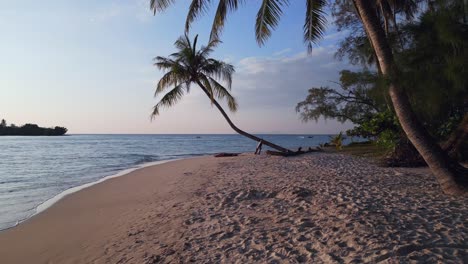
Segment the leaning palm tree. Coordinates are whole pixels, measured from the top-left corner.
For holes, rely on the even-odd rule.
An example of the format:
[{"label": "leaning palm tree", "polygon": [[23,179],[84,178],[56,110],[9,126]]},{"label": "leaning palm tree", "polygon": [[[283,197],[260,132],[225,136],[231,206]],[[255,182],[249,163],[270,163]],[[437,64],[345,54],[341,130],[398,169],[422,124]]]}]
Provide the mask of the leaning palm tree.
[{"label": "leaning palm tree", "polygon": [[[282,152],[290,152],[289,150],[248,133],[236,127],[227,114],[216,99],[226,99],[229,109],[234,113],[237,109],[237,103],[234,97],[230,93],[232,81],[232,76],[234,72],[234,67],[230,64],[208,57],[213,50],[220,42],[219,40],[210,40],[207,46],[203,46],[197,51],[197,45],[198,35],[194,38],[193,45],[187,35],[179,38],[174,45],[179,50],[168,57],[155,57],[155,66],[166,72],[156,86],[155,97],[171,88],[153,108],[152,117],[159,115],[161,108],[173,106],[182,98],[184,94],[189,92],[192,84],[196,84],[209,98],[221,113],[233,130],[242,135],[278,150]],[[227,88],[218,81],[223,80],[227,85]]]},{"label": "leaning palm tree", "polygon": [[[363,0],[351,0],[354,8],[362,23],[368,38],[375,52],[381,74],[389,81],[389,95],[395,110],[396,115],[406,135],[427,163],[438,180],[445,193],[459,195],[468,193],[468,170],[452,159],[441,148],[429,134],[418,119],[412,108],[405,90],[400,84],[398,80],[399,71],[383,27],[378,17],[379,7],[375,1]],[[261,46],[270,37],[271,33],[277,26],[282,15],[282,10],[289,4],[289,0],[262,0],[255,23],[256,40]],[[310,52],[313,44],[320,40],[323,35],[326,22],[325,17],[325,7],[328,0],[305,0],[305,22],[303,28],[304,40]],[[218,39],[229,13],[235,11],[248,1],[242,0],[219,0],[211,32],[211,40]],[[186,20],[186,32],[190,30],[190,25],[201,15],[205,14],[213,0],[192,0]],[[414,7],[415,0],[402,1],[398,0],[382,0],[378,3],[388,2],[392,6],[411,13],[418,11]],[[173,4],[176,0],[150,0],[150,7],[155,13],[163,11]],[[346,0],[334,0],[337,2]]]}]

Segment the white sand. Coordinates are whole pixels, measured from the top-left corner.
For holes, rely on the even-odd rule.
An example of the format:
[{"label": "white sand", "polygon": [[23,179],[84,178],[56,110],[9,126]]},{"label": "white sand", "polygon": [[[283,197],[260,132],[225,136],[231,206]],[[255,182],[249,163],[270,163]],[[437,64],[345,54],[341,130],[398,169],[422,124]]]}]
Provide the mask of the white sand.
[{"label": "white sand", "polygon": [[0,263],[168,263],[204,262],[245,263],[259,262],[282,263],[398,263],[402,262],[433,263],[462,263],[468,259],[468,198],[454,198],[444,195],[427,169],[396,169],[375,167],[366,160],[343,155],[316,153],[292,158],[245,155],[229,158],[199,158],[172,162],[142,169],[125,176],[107,181],[68,196],[44,212],[17,227],[0,234]]}]

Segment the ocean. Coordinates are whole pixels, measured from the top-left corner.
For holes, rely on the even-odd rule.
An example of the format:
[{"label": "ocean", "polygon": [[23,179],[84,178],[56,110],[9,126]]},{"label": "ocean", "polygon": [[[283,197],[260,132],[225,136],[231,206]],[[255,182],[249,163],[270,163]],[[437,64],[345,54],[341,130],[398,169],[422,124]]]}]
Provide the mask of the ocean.
[{"label": "ocean", "polygon": [[[74,135],[54,137],[0,136],[0,230],[14,226],[38,212],[38,207],[43,208],[46,201],[58,200],[53,198],[77,188],[77,186],[89,185],[106,177],[153,162],[226,152],[254,152],[256,147],[257,143],[239,135],[202,135]],[[257,135],[263,138],[285,147],[295,150],[300,146],[304,147],[315,146],[329,141],[330,136],[326,135]]]}]

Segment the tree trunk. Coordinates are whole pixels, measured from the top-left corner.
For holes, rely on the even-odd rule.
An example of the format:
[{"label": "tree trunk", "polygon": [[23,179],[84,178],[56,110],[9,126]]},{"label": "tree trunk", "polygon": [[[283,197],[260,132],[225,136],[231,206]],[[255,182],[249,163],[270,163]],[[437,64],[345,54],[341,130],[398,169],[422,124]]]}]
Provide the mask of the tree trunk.
[{"label": "tree trunk", "polygon": [[448,194],[459,195],[466,194],[468,187],[468,170],[456,162],[450,159],[447,155],[427,132],[421,124],[413,111],[406,93],[399,85],[398,80],[398,70],[394,61],[393,55],[375,10],[369,0],[353,0],[370,40],[374,47],[383,76],[387,77],[389,82],[389,92],[395,112],[404,131],[410,140],[429,166],[431,170],[436,177],[444,192]]},{"label": "tree trunk", "polygon": [[287,153],[292,151],[289,151],[291,150],[282,147],[270,142],[255,136],[244,131],[235,126],[233,122],[232,122],[227,114],[221,106],[215,99],[211,99],[212,98],[210,94],[201,82],[197,81],[197,83],[210,99],[214,105],[216,106],[228,123],[232,129],[238,133],[239,134],[256,141],[258,142],[262,142],[263,144],[268,146],[279,151]]},{"label": "tree trunk", "polygon": [[468,139],[468,113],[466,113],[463,118],[461,122],[454,131],[449,137],[442,145],[442,149],[446,151],[451,158],[458,159],[464,159],[463,153],[463,149]]}]

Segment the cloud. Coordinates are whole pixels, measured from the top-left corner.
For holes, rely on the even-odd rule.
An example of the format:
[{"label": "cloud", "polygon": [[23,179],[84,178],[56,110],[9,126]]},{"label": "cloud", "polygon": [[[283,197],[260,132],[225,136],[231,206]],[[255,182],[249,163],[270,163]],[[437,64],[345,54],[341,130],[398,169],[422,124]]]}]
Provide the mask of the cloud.
[{"label": "cloud", "polygon": [[315,48],[310,56],[305,51],[288,56],[278,57],[274,55],[267,57],[249,57],[241,59],[236,66],[237,71],[234,77],[233,84],[233,93],[238,97],[241,107],[249,108],[256,107],[287,108],[293,111],[296,104],[305,98],[308,89],[315,86],[334,86],[329,82],[338,80],[339,71],[354,67],[344,62],[337,61],[333,58],[337,47],[332,45],[331,46]]},{"label": "cloud", "polygon": [[127,17],[138,21],[144,23],[150,22],[153,16],[151,11],[147,0],[133,0],[129,1],[116,3],[115,2],[109,5],[106,5],[101,9],[92,14],[89,20],[94,23],[99,22],[107,22],[117,18],[123,17]]},{"label": "cloud", "polygon": [[281,50],[274,53],[273,52],[273,56],[279,56],[284,55],[291,52],[292,50],[291,48],[288,48]]},{"label": "cloud", "polygon": [[110,20],[119,16],[123,13],[122,7],[119,5],[113,4],[113,5],[104,9],[99,11],[91,16],[90,21],[91,22],[105,22]]}]

